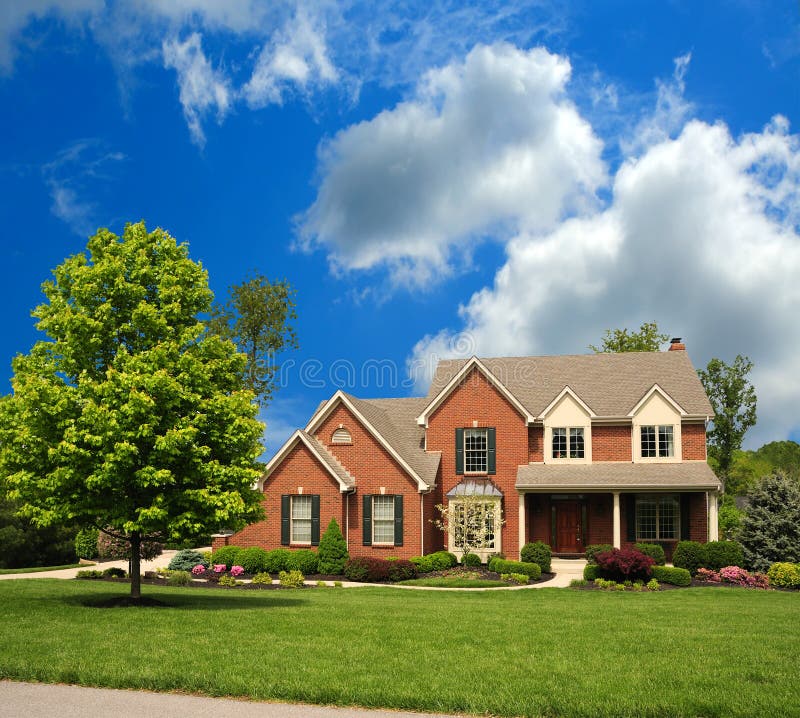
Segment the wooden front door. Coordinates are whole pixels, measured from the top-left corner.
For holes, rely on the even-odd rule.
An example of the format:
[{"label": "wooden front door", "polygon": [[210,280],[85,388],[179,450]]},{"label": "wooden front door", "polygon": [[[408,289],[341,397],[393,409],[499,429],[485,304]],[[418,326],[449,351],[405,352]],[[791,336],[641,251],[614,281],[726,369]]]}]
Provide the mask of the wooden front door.
[{"label": "wooden front door", "polygon": [[569,553],[580,553],[585,551],[581,541],[580,510],[578,502],[559,502],[556,506],[556,552]]}]

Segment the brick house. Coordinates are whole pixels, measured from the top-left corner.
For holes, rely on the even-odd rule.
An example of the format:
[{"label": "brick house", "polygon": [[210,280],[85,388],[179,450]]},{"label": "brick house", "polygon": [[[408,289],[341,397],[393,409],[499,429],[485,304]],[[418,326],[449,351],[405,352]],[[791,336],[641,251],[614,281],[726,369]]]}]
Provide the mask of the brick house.
[{"label": "brick house", "polygon": [[524,542],[539,540],[549,543],[555,555],[580,555],[587,544],[606,543],[621,546],[638,541],[661,542],[669,557],[678,539],[711,540],[717,539],[717,499],[721,484],[706,463],[706,427],[713,410],[682,343],[675,339],[667,352],[447,360],[439,363],[427,397],[365,400],[338,391],[318,408],[304,429],[298,429],[272,458],[260,483],[267,519],[230,536],[215,536],[214,545],[314,547],[332,516],[341,525],[351,555],[408,557],[455,546],[433,523],[437,504],[463,501],[466,494],[480,496],[493,544],[486,553],[500,552],[515,558]]}]

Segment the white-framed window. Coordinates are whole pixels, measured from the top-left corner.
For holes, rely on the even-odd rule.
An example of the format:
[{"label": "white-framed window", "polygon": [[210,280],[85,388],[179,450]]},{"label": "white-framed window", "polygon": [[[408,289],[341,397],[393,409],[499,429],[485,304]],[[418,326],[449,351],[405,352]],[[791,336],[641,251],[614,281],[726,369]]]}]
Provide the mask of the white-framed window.
[{"label": "white-framed window", "polygon": [[641,456],[644,458],[665,458],[674,456],[674,427],[671,425],[646,425],[640,427],[641,449]]},{"label": "white-framed window", "polygon": [[488,470],[488,430],[484,428],[478,429],[464,429],[464,441],[465,469],[466,473],[477,473],[486,474]]},{"label": "white-framed window", "polygon": [[464,535],[466,531],[467,544],[472,552],[480,555],[488,551],[494,552],[500,549],[500,528],[501,508],[499,499],[489,499],[485,501],[477,501],[473,499],[463,500],[452,498],[449,505],[453,515],[450,521],[449,542],[449,549],[458,553],[462,552],[465,544]]},{"label": "white-framed window", "polygon": [[291,513],[290,517],[291,529],[291,543],[296,544],[311,544],[312,534],[312,495],[297,495],[291,497]]},{"label": "white-framed window", "polygon": [[376,495],[372,497],[372,544],[394,544],[395,536],[395,496]]},{"label": "white-framed window", "polygon": [[642,496],[636,498],[636,540],[677,540],[680,535],[680,505],[678,497],[673,495],[663,496]]},{"label": "white-framed window", "polygon": [[349,430],[343,427],[340,427],[335,430],[332,435],[331,444],[352,444],[352,438]]},{"label": "white-framed window", "polygon": [[576,459],[583,459],[585,456],[585,443],[584,428],[557,427],[552,429],[552,457],[555,459],[563,459],[567,458]]}]

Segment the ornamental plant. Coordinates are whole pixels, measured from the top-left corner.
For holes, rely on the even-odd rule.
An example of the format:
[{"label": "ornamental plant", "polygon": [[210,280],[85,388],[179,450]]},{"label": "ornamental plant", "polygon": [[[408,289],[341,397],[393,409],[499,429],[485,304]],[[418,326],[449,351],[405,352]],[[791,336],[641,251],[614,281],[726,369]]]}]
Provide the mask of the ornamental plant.
[{"label": "ornamental plant", "polygon": [[231,567],[230,572],[231,576],[236,577],[240,576],[241,575],[245,572],[243,567],[239,565],[235,565]]},{"label": "ornamental plant", "polygon": [[227,566],[224,564],[214,564],[212,569],[214,573],[218,574],[222,574],[223,573],[227,570]]},{"label": "ornamental plant", "polygon": [[206,571],[206,567],[201,564],[197,564],[192,568],[191,572],[194,576],[198,577],[204,575]]},{"label": "ornamental plant", "polygon": [[771,585],[776,587],[791,588],[800,588],[800,564],[796,563],[782,562],[776,562],[771,565],[767,573]]},{"label": "ornamental plant", "polygon": [[652,567],[656,562],[651,556],[647,556],[639,551],[630,548],[616,549],[596,554],[595,559],[603,574],[616,580],[648,579],[652,573]]},{"label": "ornamental plant", "polygon": [[325,575],[341,575],[345,564],[349,558],[346,541],[335,518],[331,518],[327,528],[321,537],[317,553],[318,561],[318,573]]}]

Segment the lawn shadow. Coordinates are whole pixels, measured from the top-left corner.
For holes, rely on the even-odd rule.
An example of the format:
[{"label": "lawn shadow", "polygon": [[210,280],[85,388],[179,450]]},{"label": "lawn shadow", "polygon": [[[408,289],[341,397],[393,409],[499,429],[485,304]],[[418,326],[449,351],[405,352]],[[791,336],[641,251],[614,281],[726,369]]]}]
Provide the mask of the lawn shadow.
[{"label": "lawn shadow", "polygon": [[241,594],[225,591],[216,595],[207,595],[197,592],[189,592],[185,594],[177,592],[166,594],[159,592],[155,594],[143,593],[140,603],[133,602],[128,594],[110,594],[82,593],[59,597],[57,601],[74,606],[103,609],[112,608],[133,608],[145,610],[175,609],[196,611],[245,610],[282,608],[289,607],[298,608],[308,603],[307,599],[282,591],[280,597],[274,592],[264,592],[265,595]]}]

